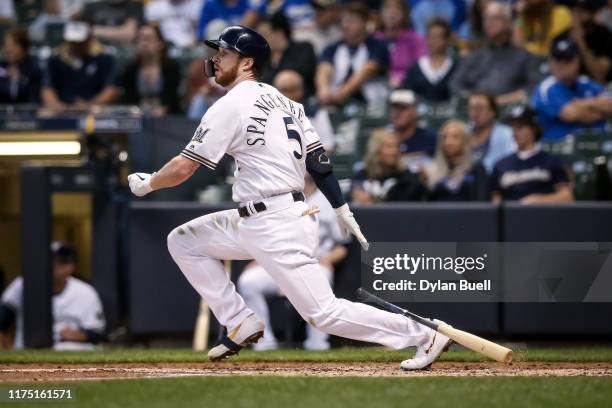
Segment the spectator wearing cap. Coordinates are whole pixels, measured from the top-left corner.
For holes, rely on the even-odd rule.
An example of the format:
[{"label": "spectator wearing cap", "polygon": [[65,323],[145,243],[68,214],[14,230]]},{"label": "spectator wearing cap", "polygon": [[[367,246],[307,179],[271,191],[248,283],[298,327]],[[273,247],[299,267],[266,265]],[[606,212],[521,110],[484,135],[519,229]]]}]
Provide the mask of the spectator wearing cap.
[{"label": "spectator wearing cap", "polygon": [[239,24],[247,26],[255,26],[259,20],[266,12],[266,2],[262,0],[204,0],[201,9],[198,14],[199,18],[197,29],[197,39],[201,41],[207,38],[206,34],[210,24],[216,22],[222,21],[224,26],[234,25]]},{"label": "spectator wearing cap", "polygon": [[486,45],[467,56],[462,62],[455,73],[451,81],[451,90],[455,93],[467,98],[471,92],[477,91],[486,92],[496,97],[498,104],[506,104],[526,101],[527,97],[539,79],[539,71],[536,59],[523,49],[512,44],[511,39],[511,29],[512,17],[509,5],[494,1],[486,4],[483,23],[487,41]]},{"label": "spectator wearing cap", "polygon": [[408,6],[405,0],[384,0],[381,11],[382,26],[382,30],[375,34],[374,38],[378,39],[386,43],[388,47],[390,59],[390,64],[388,73],[389,79],[389,86],[392,88],[397,88],[405,78],[407,69],[420,57],[426,54],[426,47],[423,38],[415,31],[410,26],[410,20]]},{"label": "spectator wearing cap", "polygon": [[313,46],[317,57],[329,46],[341,40],[342,36],[342,32],[340,28],[339,19],[341,8],[339,0],[311,0],[311,4],[314,10],[314,25],[312,29],[308,31],[300,34],[300,39],[310,42]]},{"label": "spectator wearing cap", "polygon": [[457,120],[450,120],[441,127],[439,139],[435,157],[433,161],[425,165],[421,174],[428,191],[428,199],[432,201],[483,201],[488,199],[487,184],[487,177],[484,167],[479,163],[473,161],[469,134],[465,123]]},{"label": "spectator wearing cap", "polygon": [[580,70],[579,47],[571,41],[562,39],[554,43],[550,52],[549,63],[551,75],[542,81],[537,88],[533,96],[533,105],[538,113],[539,120],[544,129],[544,140],[551,140],[560,139],[573,132],[588,128],[602,130],[604,129],[606,119],[612,117],[612,98],[606,95],[602,86],[588,77],[579,75]]},{"label": "spectator wearing cap", "polygon": [[470,120],[469,129],[471,134],[470,139],[473,162],[482,163],[488,174],[492,172],[494,164],[501,159],[513,153],[516,149],[516,145],[512,133],[512,129],[508,126],[497,121],[499,110],[494,98],[490,94],[476,92],[470,95],[468,102],[468,115]]},{"label": "spectator wearing cap", "polygon": [[420,58],[409,69],[401,86],[401,88],[413,90],[419,98],[431,102],[444,102],[451,98],[449,83],[458,65],[458,61],[450,55],[449,51],[452,32],[449,24],[444,20],[438,18],[428,22],[426,40],[428,53]]},{"label": "spectator wearing cap", "polygon": [[[84,350],[93,349],[95,344],[105,340],[105,319],[102,304],[96,291],[90,284],[71,276],[76,270],[76,253],[72,245],[64,242],[55,241],[51,244],[52,262],[52,308],[54,349],[61,350]],[[0,303],[0,334],[2,338],[2,348],[10,348],[11,329],[14,324],[14,335],[13,348],[24,348],[23,319],[23,277],[17,277],[11,282],[2,295]]]},{"label": "spectator wearing cap", "polygon": [[143,7],[141,1],[127,0],[105,0],[88,3],[84,6],[80,19],[89,23],[92,27],[93,35],[101,41],[127,45],[133,42],[136,38],[139,26],[143,23]]},{"label": "spectator wearing cap", "polygon": [[491,191],[494,202],[507,201],[519,201],[524,204],[551,203],[573,201],[573,194],[569,185],[567,174],[560,159],[541,150],[538,142],[542,136],[542,131],[536,120],[536,113],[530,107],[517,107],[512,112],[510,120],[518,151],[500,161],[495,165],[491,179]]},{"label": "spectator wearing cap", "polygon": [[385,129],[379,129],[374,131],[368,142],[366,154],[364,161],[365,166],[356,172],[351,181],[351,187],[349,195],[352,202],[367,204],[394,201],[419,201],[423,199],[425,191],[416,174],[407,169],[402,163],[398,140],[393,133]]},{"label": "spectator wearing cap", "polygon": [[343,40],[325,49],[317,68],[316,81],[317,97],[322,105],[343,105],[350,101],[366,104],[370,106],[379,106],[385,103],[388,93],[386,74],[389,64],[389,56],[385,44],[371,37],[368,33],[367,26],[369,15],[369,9],[361,2],[351,2],[344,7],[341,20]]},{"label": "spectator wearing cap", "polygon": [[24,28],[16,27],[6,32],[3,38],[3,51],[4,57],[0,64],[0,103],[5,104],[28,103],[39,103],[42,74],[38,62],[32,57],[28,55],[29,45],[30,45],[27,32]]},{"label": "spectator wearing cap", "polygon": [[42,92],[42,100],[45,107],[55,110],[61,110],[66,108],[87,109],[96,105],[106,105],[112,103],[119,94],[115,84],[116,78],[116,65],[113,57],[104,53],[100,44],[92,38],[91,26],[84,22],[75,22],[67,23],[64,29],[64,42],[54,50],[54,54],[48,61]]},{"label": "spectator wearing cap", "polygon": [[139,105],[145,114],[158,117],[171,113],[178,113],[180,109],[178,91],[180,83],[180,67],[176,61],[168,57],[166,45],[162,37],[159,27],[151,25],[144,25],[139,29],[136,46],[136,58],[127,65],[121,81],[124,92],[122,99],[122,103],[133,105]]},{"label": "spectator wearing cap", "polygon": [[145,22],[159,25],[164,38],[168,42],[179,48],[186,48],[195,45],[197,29],[202,10],[202,0],[152,0],[145,3],[144,14]]},{"label": "spectator wearing cap", "polygon": [[559,35],[556,40],[564,39],[573,41],[578,45],[580,52],[580,57],[582,64],[582,72],[600,83],[605,83],[612,80],[612,34],[607,27],[597,23],[595,20],[596,13],[600,7],[601,2],[596,0],[576,0],[572,9],[573,23],[572,28]]},{"label": "spectator wearing cap", "polygon": [[257,26],[257,31],[263,35],[270,45],[271,53],[270,59],[264,67],[262,71],[262,81],[271,85],[275,77],[281,70],[292,70],[298,72],[302,78],[307,98],[314,94],[314,78],[317,60],[312,45],[307,42],[297,42],[292,40],[292,35],[290,23],[281,10],[271,16],[262,20]]},{"label": "spectator wearing cap", "polygon": [[554,4],[553,0],[518,0],[514,3],[514,7],[517,17],[515,20],[513,36],[515,44],[524,48],[531,53],[543,57],[547,56],[554,38],[572,26],[572,17],[568,8],[562,5]]},{"label": "spectator wearing cap", "polygon": [[327,110],[320,107],[313,98],[305,100],[305,91],[302,77],[298,72],[291,70],[283,70],[276,75],[273,82],[274,87],[278,89],[283,95],[292,100],[302,104],[306,115],[310,120],[320,139],[326,151],[333,151],[335,145],[333,128]]},{"label": "spectator wearing cap", "polygon": [[392,92],[389,99],[390,105],[390,129],[396,136],[400,143],[400,151],[404,165],[414,172],[418,172],[423,164],[431,159],[435,153],[437,142],[437,135],[433,130],[418,126],[418,114],[416,104],[417,102],[413,91],[400,89]]}]

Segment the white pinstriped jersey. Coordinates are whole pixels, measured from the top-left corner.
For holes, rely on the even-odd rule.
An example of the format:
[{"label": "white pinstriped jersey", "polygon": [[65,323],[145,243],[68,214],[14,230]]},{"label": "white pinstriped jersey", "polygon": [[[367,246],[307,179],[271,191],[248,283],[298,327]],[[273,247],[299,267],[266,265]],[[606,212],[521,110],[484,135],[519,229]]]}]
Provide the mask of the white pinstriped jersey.
[{"label": "white pinstriped jersey", "polygon": [[307,153],[322,146],[319,137],[305,114],[303,106],[285,97],[275,88],[269,85],[253,81],[243,81],[237,85],[215,103],[205,114],[192,139],[180,154],[214,170],[218,162],[226,153],[232,156],[236,163],[235,180],[233,187],[233,201],[242,203],[293,191],[304,191],[305,161]]}]

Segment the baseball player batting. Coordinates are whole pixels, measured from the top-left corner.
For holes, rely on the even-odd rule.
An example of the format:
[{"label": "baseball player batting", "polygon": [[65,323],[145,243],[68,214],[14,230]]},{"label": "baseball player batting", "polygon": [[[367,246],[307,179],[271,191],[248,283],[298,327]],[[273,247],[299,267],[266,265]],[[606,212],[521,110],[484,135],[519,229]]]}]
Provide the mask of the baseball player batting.
[{"label": "baseball player batting", "polygon": [[302,317],[316,328],[329,334],[383,345],[395,349],[417,347],[415,358],[401,362],[401,369],[410,370],[427,369],[451,341],[448,337],[403,316],[335,297],[316,257],[318,242],[318,219],[304,202],[304,175],[308,172],[334,209],[342,230],[355,236],[365,251],[368,243],[343,197],[337,180],[317,134],[306,116],[302,105],[283,96],[276,88],[257,81],[262,69],[270,55],[269,45],[259,33],[243,26],[230,26],[223,31],[218,40],[206,40],[206,45],[216,50],[216,54],[205,62],[205,74],[229,90],[205,114],[194,135],[182,152],[153,174],[135,173],[128,176],[131,192],[140,197],[156,190],[175,186],[187,181],[201,165],[213,170],[226,152],[234,158],[236,166],[232,200],[240,204],[238,208],[202,216],[176,228],[167,237],[169,252],[189,282],[208,303],[217,320],[228,329],[228,335],[207,354],[213,362],[237,353],[244,347],[257,342],[264,334],[264,324],[247,306],[224,270],[222,260],[256,260],[272,277]]}]

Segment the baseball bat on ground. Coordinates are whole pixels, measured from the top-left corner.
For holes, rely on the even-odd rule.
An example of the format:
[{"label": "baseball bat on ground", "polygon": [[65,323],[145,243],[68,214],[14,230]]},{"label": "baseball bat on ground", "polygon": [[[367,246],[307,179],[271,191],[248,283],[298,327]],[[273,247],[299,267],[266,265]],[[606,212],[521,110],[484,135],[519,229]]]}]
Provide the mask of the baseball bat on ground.
[{"label": "baseball bat on ground", "polygon": [[444,335],[467,348],[500,362],[507,363],[511,363],[513,358],[513,354],[512,350],[467,332],[456,329],[440,321],[427,319],[408,311],[382,299],[368,292],[362,288],[357,289],[357,295],[362,301],[371,302],[388,311],[403,315]]},{"label": "baseball bat on ground", "polygon": [[193,343],[193,351],[204,351],[208,346],[208,342],[210,323],[210,311],[207,302],[204,298],[201,298],[200,303],[198,315],[196,320],[196,324],[194,332]]}]

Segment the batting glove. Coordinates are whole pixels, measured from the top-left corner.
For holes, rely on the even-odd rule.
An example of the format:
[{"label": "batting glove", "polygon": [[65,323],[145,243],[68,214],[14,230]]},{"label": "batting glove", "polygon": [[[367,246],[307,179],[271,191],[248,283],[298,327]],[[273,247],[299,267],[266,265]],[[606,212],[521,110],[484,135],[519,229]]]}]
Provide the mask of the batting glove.
[{"label": "batting glove", "polygon": [[369,243],[365,237],[362,233],[358,224],[349,208],[348,204],[345,204],[340,207],[335,209],[336,214],[338,218],[338,222],[344,235],[347,236],[349,232],[355,236],[359,242],[364,251],[367,251],[369,247]]},{"label": "batting glove", "polygon": [[128,176],[128,180],[130,189],[133,194],[139,197],[141,197],[149,193],[153,190],[150,184],[150,180],[153,174],[143,173],[133,173]]}]

